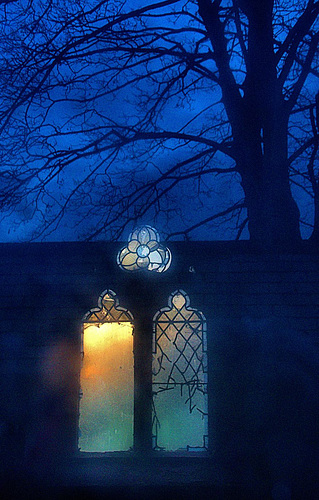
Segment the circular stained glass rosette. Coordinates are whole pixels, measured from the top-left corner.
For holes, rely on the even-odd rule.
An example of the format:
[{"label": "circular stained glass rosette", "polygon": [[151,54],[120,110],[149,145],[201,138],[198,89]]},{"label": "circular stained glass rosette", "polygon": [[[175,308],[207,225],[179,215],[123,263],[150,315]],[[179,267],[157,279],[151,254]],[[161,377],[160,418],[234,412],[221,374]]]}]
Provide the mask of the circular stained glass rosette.
[{"label": "circular stained glass rosette", "polygon": [[158,232],[153,228],[149,226],[143,226],[136,229],[130,234],[128,244],[119,253],[117,259],[119,266],[123,269],[131,271],[142,269],[146,269],[150,271],[163,272],[167,270],[171,262],[171,252],[160,244],[160,238]]}]

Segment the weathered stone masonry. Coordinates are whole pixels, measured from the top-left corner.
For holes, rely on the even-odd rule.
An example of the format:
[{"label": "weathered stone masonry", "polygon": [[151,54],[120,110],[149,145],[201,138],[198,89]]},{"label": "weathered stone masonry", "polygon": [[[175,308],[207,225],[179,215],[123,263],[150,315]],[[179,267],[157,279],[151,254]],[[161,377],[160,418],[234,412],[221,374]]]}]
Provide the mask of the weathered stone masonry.
[{"label": "weathered stone masonry", "polygon": [[[60,243],[0,244],[0,319],[0,417],[3,457],[29,457],[28,450],[34,446],[33,432],[38,415],[38,395],[41,391],[43,360],[51,347],[65,341],[73,353],[80,353],[81,318],[91,308],[96,306],[99,295],[105,289],[114,289],[123,306],[132,312],[139,307],[143,308],[143,294],[150,295],[151,318],[158,309],[166,305],[169,294],[179,288],[187,291],[193,307],[200,309],[206,317],[208,329],[210,432],[211,461],[223,471],[225,481],[240,481],[248,475],[267,481],[302,476],[312,481],[312,470],[318,458],[318,431],[315,416],[319,406],[315,388],[319,385],[316,377],[319,365],[319,252],[306,244],[293,251],[273,254],[257,251],[247,242],[168,242],[173,256],[172,267],[164,274],[132,275],[119,269],[116,263],[116,254],[122,244],[106,242],[83,243]],[[76,396],[73,392],[73,409],[60,413],[63,436],[60,444],[62,454],[76,449]],[[70,372],[75,381],[68,386],[76,392],[79,372],[75,369]]]}]

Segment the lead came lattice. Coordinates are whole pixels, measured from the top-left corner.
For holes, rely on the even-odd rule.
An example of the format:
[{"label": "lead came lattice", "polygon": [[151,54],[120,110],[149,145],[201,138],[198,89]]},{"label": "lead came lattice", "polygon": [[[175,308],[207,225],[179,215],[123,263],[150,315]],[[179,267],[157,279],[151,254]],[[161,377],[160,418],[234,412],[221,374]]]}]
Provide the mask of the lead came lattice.
[{"label": "lead came lattice", "polygon": [[[162,309],[157,313],[154,319],[153,366],[153,431],[155,443],[155,448],[171,446],[181,448],[205,448],[207,441],[207,376],[206,321],[204,316],[200,311],[189,307],[189,298],[183,290],[178,290],[171,295],[169,302],[169,306]],[[168,407],[175,408],[175,413],[180,415],[180,430],[168,424],[165,412],[169,411]],[[188,436],[190,428],[196,426],[196,444],[194,441],[195,437]],[[171,437],[173,433],[181,435],[179,440]],[[167,441],[166,446],[160,444],[161,439]],[[160,436],[166,433],[171,436],[166,438]],[[172,398],[166,395],[170,390],[172,394]],[[187,439],[193,440],[192,444],[186,443]],[[177,420],[175,427],[179,425]]]}]

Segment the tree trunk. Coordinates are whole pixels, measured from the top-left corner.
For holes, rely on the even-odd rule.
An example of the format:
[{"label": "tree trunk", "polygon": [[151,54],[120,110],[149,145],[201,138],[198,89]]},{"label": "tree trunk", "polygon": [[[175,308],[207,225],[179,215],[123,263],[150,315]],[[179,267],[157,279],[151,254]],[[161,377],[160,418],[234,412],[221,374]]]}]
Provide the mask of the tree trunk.
[{"label": "tree trunk", "polygon": [[234,138],[240,152],[238,165],[242,178],[242,185],[245,193],[249,222],[250,239],[268,247],[279,247],[297,244],[301,240],[299,225],[299,210],[292,196],[289,179],[287,139],[288,141],[288,125],[289,113],[277,77],[277,72],[273,44],[272,16],[273,0],[268,0],[264,2],[255,2],[251,0],[244,0],[239,2],[249,19],[249,26],[248,49],[246,62],[247,66],[247,72],[244,84],[244,97],[242,101],[242,111],[240,120],[240,127],[233,128]]},{"label": "tree trunk", "polygon": [[271,165],[268,171],[273,170],[269,174],[269,178],[264,182],[256,183],[256,179],[252,178],[247,175],[243,176],[242,185],[245,193],[247,210],[249,221],[249,227],[250,239],[263,245],[269,247],[283,247],[288,246],[292,247],[299,242],[301,238],[299,227],[299,210],[291,194],[289,183],[284,180],[280,183],[275,184],[275,179],[279,177],[276,171],[276,165]]},{"label": "tree trunk", "polygon": [[275,247],[292,246],[301,240],[299,225],[299,210],[292,196],[290,187],[287,157],[287,121],[280,116],[280,110],[273,118],[272,123],[263,128],[263,143],[250,132],[242,140],[242,159],[239,170],[242,177],[242,184],[245,194],[249,223],[250,239],[268,247]]},{"label": "tree trunk", "polygon": [[319,242],[319,186],[315,185],[317,186],[314,186],[314,228],[311,236],[310,239],[313,243],[318,244]]},{"label": "tree trunk", "polygon": [[297,244],[300,240],[299,219],[299,211],[290,191],[287,147],[289,110],[282,94],[282,89],[277,78],[277,70],[273,42],[273,12],[274,0],[237,0],[233,5],[239,7],[248,19],[248,41],[244,59],[246,66],[246,77],[240,90],[244,93],[239,93],[239,87],[230,66],[230,57],[225,27],[220,18],[221,1],[198,0],[199,12],[203,20],[214,50],[214,57],[218,72],[219,83],[222,91],[222,98],[232,131],[233,141],[233,150],[237,168],[242,178],[242,184],[245,194],[249,223],[250,239],[270,248]]}]

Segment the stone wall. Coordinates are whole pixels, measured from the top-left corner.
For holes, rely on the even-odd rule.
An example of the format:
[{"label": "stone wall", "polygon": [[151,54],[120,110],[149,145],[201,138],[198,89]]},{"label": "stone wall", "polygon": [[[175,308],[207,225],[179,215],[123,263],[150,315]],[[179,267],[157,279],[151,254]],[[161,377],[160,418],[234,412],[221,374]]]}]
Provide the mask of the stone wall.
[{"label": "stone wall", "polygon": [[[76,405],[82,316],[96,304],[99,296],[104,289],[113,289],[117,294],[121,304],[134,314],[134,308],[145,307],[145,297],[151,296],[148,313],[153,316],[158,309],[166,305],[169,294],[180,288],[188,293],[192,306],[202,311],[207,318],[209,357],[209,387],[211,460],[214,465],[214,481],[241,483],[258,488],[257,484],[295,484],[298,490],[303,481],[315,488],[319,438],[317,425],[319,373],[318,337],[319,329],[319,252],[304,244],[293,252],[274,254],[258,252],[247,242],[184,242],[169,243],[174,259],[167,273],[138,276],[120,270],[116,263],[116,255],[122,244],[98,242],[92,243],[0,244],[0,314],[1,320],[0,343],[0,433],[3,461],[22,459],[33,460],[39,452],[34,430],[43,424],[43,414],[47,414],[49,423],[42,431],[47,455],[55,445],[47,435],[51,426],[57,426],[62,448],[71,450],[76,436]],[[62,350],[72,362],[56,373],[55,384],[62,384],[70,399],[61,411],[56,410],[54,398],[43,409],[43,381],[56,366],[65,363]]]}]

